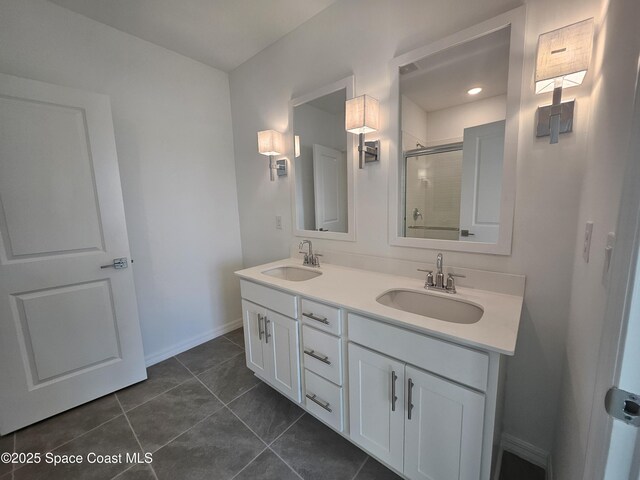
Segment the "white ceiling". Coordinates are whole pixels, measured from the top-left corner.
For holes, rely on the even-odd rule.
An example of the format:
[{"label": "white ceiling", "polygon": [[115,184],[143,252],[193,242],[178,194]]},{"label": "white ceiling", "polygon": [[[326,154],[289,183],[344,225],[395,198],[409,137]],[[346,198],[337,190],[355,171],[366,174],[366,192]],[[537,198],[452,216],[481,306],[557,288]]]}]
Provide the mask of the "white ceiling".
[{"label": "white ceiling", "polygon": [[[417,70],[401,76],[400,81],[401,92],[428,112],[463,104],[494,96],[506,94],[507,88],[510,37],[509,27],[437,53],[415,62]],[[472,96],[467,94],[467,90],[477,86],[484,88],[480,94]]]},{"label": "white ceiling", "polygon": [[262,50],[290,32],[337,0],[49,0],[54,3],[125,32],[227,72],[232,70]]}]

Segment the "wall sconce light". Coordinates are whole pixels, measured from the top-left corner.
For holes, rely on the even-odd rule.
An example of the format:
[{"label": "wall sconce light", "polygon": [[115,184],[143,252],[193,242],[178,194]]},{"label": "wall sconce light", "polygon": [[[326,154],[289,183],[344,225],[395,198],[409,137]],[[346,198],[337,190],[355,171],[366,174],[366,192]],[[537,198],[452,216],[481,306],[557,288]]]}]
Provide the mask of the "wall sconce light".
[{"label": "wall sconce light", "polygon": [[592,18],[542,34],[539,38],[535,77],[535,94],[553,92],[553,105],[538,108],[537,137],[550,135],[550,144],[558,143],[559,133],[572,132],[574,101],[562,103],[561,99],[563,88],[568,88],[580,85],[583,81],[587,72],[591,58],[593,40],[594,22]]},{"label": "wall sconce light", "polygon": [[346,131],[359,135],[359,168],[363,169],[365,163],[375,162],[379,160],[380,140],[364,142],[364,134],[379,130],[379,104],[377,100],[367,95],[363,95],[346,101],[345,124]]},{"label": "wall sconce light", "polygon": [[300,156],[300,137],[299,135],[295,135],[294,138],[294,154],[295,158],[301,157]]},{"label": "wall sconce light", "polygon": [[276,171],[278,176],[287,176],[287,170],[286,159],[279,160],[274,163],[273,156],[281,155],[284,150],[284,143],[282,134],[274,130],[267,130],[258,132],[258,150],[260,154],[269,156],[270,181],[275,181],[275,173]]}]

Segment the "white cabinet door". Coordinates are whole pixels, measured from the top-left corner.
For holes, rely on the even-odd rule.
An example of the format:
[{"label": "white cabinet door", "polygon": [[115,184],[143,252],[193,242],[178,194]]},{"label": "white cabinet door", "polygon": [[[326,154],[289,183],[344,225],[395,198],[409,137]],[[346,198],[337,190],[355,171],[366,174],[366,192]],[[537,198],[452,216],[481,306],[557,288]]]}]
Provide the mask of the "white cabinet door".
[{"label": "white cabinet door", "polygon": [[265,356],[266,350],[264,320],[266,316],[266,309],[245,300],[242,301],[244,333],[245,339],[245,351],[247,367],[264,378],[269,377],[266,368]]},{"label": "white cabinet door", "polygon": [[265,358],[267,374],[267,379],[271,381],[273,385],[283,393],[298,402],[300,401],[300,368],[298,342],[298,323],[294,320],[267,309],[265,320]]},{"label": "white cabinet door", "polygon": [[484,395],[407,365],[405,373],[408,387],[408,400],[412,405],[410,419],[407,412],[405,427],[405,443],[404,474],[409,479],[432,480],[478,480],[480,477],[484,407]]},{"label": "white cabinet door", "polygon": [[350,438],[356,443],[381,460],[400,471],[403,469],[404,411],[404,363],[349,343],[348,347],[349,361]]},{"label": "white cabinet door", "polygon": [[0,434],[5,434],[145,379],[146,373],[134,286],[132,268],[100,268],[121,257],[129,261],[130,255],[109,97],[0,74],[0,366]]}]

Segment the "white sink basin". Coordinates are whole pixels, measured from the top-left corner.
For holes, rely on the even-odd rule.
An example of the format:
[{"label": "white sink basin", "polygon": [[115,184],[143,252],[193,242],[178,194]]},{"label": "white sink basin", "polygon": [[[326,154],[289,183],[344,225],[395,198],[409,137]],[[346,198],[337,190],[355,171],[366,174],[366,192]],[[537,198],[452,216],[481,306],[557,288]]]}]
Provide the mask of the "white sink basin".
[{"label": "white sink basin", "polygon": [[395,309],[448,322],[462,324],[472,324],[478,322],[482,316],[484,312],[482,308],[478,306],[458,299],[448,298],[423,292],[419,292],[411,290],[397,289],[386,292],[378,297],[376,301],[381,304]]},{"label": "white sink basin", "polygon": [[277,267],[266,270],[261,273],[272,277],[290,281],[296,281],[296,282],[309,280],[322,275],[321,271],[289,266],[285,266],[281,267]]}]

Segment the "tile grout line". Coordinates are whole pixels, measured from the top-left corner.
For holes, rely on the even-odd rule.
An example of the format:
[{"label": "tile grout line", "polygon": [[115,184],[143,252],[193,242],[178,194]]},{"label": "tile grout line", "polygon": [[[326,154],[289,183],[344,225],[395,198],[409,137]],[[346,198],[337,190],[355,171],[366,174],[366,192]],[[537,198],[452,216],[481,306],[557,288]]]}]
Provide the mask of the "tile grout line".
[{"label": "tile grout line", "polygon": [[235,479],[238,475],[246,469],[263,453],[267,450],[268,450],[268,447],[266,447],[261,451],[253,458],[240,470],[234,475],[229,479],[231,480]]},{"label": "tile grout line", "polygon": [[290,429],[307,413],[303,409],[303,413],[288,427],[269,444],[269,450],[277,457],[292,471],[301,479],[304,480],[302,476],[277,452],[272,448],[272,445],[286,433]]},{"label": "tile grout line", "polygon": [[304,478],[286,461],[274,450],[269,445],[269,450],[287,466],[292,472],[302,480],[304,480]]},{"label": "tile grout line", "polygon": [[227,334],[222,335],[228,340],[237,346],[242,348],[244,351],[245,346],[243,345],[241,345],[235,342],[226,336]]},{"label": "tile grout line", "polygon": [[[252,433],[263,443],[265,444],[266,448],[261,453],[268,449],[277,457],[302,480],[302,478],[281,456],[270,447],[272,443],[277,440],[296,423],[307,413],[304,410],[301,415],[279,435],[272,441],[269,444],[259,435],[241,418],[229,407],[229,404],[260,385],[261,381],[253,387],[223,406],[234,416]],[[202,382],[198,377],[196,377],[205,388],[220,401],[219,397],[213,393],[209,387]],[[249,466],[255,459],[254,457],[243,469]]]},{"label": "tile grout line", "polygon": [[[189,371],[192,375],[197,376],[202,375],[206,373],[215,368],[217,368],[222,365],[242,355],[246,355],[243,348],[242,352],[239,352],[231,357],[216,364],[197,374],[192,371],[183,363],[175,357],[174,358],[179,361],[181,365]],[[236,346],[236,344],[232,345]]]},{"label": "tile grout line", "polygon": [[[266,446],[260,453],[261,454],[268,449],[301,479],[304,480],[299,473],[276,452],[269,446],[277,440],[305,415],[305,411],[286,429],[271,442],[268,444],[228,406],[231,403],[258,386],[262,381],[258,383],[245,392],[239,395],[229,402],[225,403],[190,369],[176,356],[173,356],[193,377],[219,401],[223,404],[223,408],[225,408],[234,416]],[[193,428],[208,418],[222,409],[218,409],[207,417],[194,425],[191,428],[172,439],[164,445],[156,450],[156,452]],[[237,355],[206,370],[198,375],[201,375],[221,364],[231,360],[241,354],[247,354],[243,351]],[[257,457],[257,456],[249,462],[241,471],[248,467]],[[232,341],[225,339],[235,345]]]},{"label": "tile grout line", "polygon": [[369,459],[370,458],[368,454],[367,454],[364,461],[363,462],[356,472],[352,479],[353,480],[355,480]]},{"label": "tile grout line", "polygon": [[281,437],[299,421],[306,413],[307,412],[303,410],[302,414],[297,418],[280,434],[273,440],[269,443],[270,448],[273,443],[274,443]]},{"label": "tile grout line", "polygon": [[[180,383],[173,386],[162,392],[127,410],[125,410],[117,396],[117,392],[114,392],[114,394],[118,400],[123,411],[124,412],[130,412],[169,392],[189,381],[193,379],[190,377]],[[192,372],[187,372],[190,373]]]},{"label": "tile grout line", "polygon": [[[146,452],[141,443],[129,419],[127,414],[124,409],[120,401],[116,395],[116,399],[123,413],[125,419],[136,441],[139,446],[142,453],[145,454]],[[155,480],[159,480],[158,479],[157,475],[152,465],[153,464],[147,464],[150,468],[155,479]],[[128,468],[132,468],[135,464]]]},{"label": "tile grout line", "polygon": [[166,442],[152,452],[154,455],[169,444],[175,440],[188,432],[194,428],[201,423],[208,419],[216,413],[223,409],[225,407],[222,406],[216,410],[200,420],[186,430],[178,434],[171,438]]},{"label": "tile grout line", "polygon": [[229,408],[228,404],[226,404],[204,383],[201,379],[194,375],[197,380],[201,383],[203,387],[209,391],[215,398],[223,404],[222,408],[226,408],[230,412],[263,443],[268,448],[268,444],[237,415]]},{"label": "tile grout line", "polygon": [[[274,440],[268,444],[247,424],[229,407],[229,404],[255,388],[264,382],[261,381],[242,394],[225,404],[206,384],[185,365],[183,364],[184,367],[216,398],[223,403],[224,407],[233,415],[261,441],[266,445],[266,447],[300,478],[302,478],[299,473],[281,457],[278,453],[273,450],[270,446],[272,444],[277,440],[304,416],[306,412],[303,410],[302,414],[278,436]],[[176,358],[181,364],[183,362]],[[254,460],[254,458],[247,466]]]},{"label": "tile grout line", "polygon": [[[113,417],[90,429],[75,437],[56,446],[49,449],[44,453],[52,452],[88,434],[101,427],[121,416],[123,414],[118,414]],[[17,434],[14,438],[14,443],[16,443],[16,446],[14,446],[14,450],[17,446]],[[25,465],[21,465],[18,467],[14,468],[14,472],[18,470]],[[115,393],[108,394],[115,397]],[[108,395],[104,396],[99,398],[104,398]],[[73,408],[78,408],[77,406]]]}]

